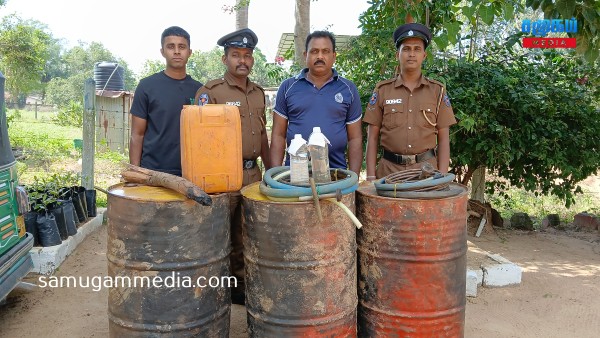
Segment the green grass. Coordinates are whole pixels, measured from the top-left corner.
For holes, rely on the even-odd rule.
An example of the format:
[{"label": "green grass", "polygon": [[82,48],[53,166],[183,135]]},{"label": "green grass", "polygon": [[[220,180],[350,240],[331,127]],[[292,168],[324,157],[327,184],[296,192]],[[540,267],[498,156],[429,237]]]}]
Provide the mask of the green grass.
[{"label": "green grass", "polygon": [[584,193],[576,195],[575,202],[570,208],[566,208],[564,202],[554,196],[536,195],[532,192],[525,191],[524,189],[514,188],[505,191],[508,197],[506,199],[498,194],[487,197],[491,205],[500,213],[503,218],[508,219],[516,212],[524,212],[534,219],[534,226],[540,227],[542,219],[549,214],[558,214],[562,223],[571,223],[575,214],[582,212],[600,213],[600,200],[590,191],[583,186]]},{"label": "green grass", "polygon": [[[57,114],[53,112],[39,112],[36,120],[34,111],[18,110],[9,110],[7,114],[9,122],[8,132],[12,147],[22,149],[24,157],[17,161],[20,184],[25,185],[32,184],[36,178],[42,178],[51,176],[55,173],[64,173],[72,171],[81,174],[81,151],[75,148],[73,139],[82,139],[82,129],[77,127],[61,126],[53,122],[53,118]],[[95,153],[95,186],[105,188],[118,182],[121,163],[127,160],[125,155],[112,151],[104,151]],[[105,207],[107,202],[106,194],[97,191],[97,207]]]},{"label": "green grass", "polygon": [[56,114],[39,112],[36,120],[34,111],[15,110],[9,110],[7,115],[10,121],[8,131],[12,147],[22,148],[25,156],[25,162],[29,165],[36,167],[45,167],[58,159],[72,158],[77,155],[73,143],[73,139],[82,138],[82,131],[80,128],[60,126],[52,123],[52,117]]}]

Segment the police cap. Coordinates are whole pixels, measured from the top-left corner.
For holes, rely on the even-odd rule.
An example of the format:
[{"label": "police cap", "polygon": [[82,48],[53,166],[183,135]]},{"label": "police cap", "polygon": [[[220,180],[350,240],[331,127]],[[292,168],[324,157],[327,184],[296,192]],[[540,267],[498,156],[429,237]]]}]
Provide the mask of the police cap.
[{"label": "police cap", "polygon": [[220,38],[217,42],[219,46],[227,47],[231,47],[244,48],[254,49],[258,41],[258,37],[256,35],[250,28],[245,28],[228,34]]},{"label": "police cap", "polygon": [[402,41],[408,38],[419,38],[423,40],[426,49],[431,39],[431,33],[429,29],[425,26],[421,24],[417,23],[409,23],[400,26],[394,31],[393,36],[394,42],[397,50],[400,46]]}]

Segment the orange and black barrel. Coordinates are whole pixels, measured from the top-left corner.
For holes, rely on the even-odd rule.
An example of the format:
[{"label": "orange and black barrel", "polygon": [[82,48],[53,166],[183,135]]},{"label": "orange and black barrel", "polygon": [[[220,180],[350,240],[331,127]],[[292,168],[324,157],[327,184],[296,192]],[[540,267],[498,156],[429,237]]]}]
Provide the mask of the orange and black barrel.
[{"label": "orange and black barrel", "polygon": [[466,294],[466,254],[467,250],[466,227],[468,195],[465,186],[452,184],[453,188],[459,188],[465,190],[456,196],[436,199],[410,199],[383,197],[378,195],[373,185],[363,185],[356,191],[357,217],[364,226],[357,232],[358,254],[358,333],[360,337],[463,337],[464,329]]},{"label": "orange and black barrel", "polygon": [[[356,337],[356,309],[357,305],[356,274],[356,227],[339,206],[327,201],[321,201],[322,222],[319,222],[313,202],[274,202],[259,193],[258,182],[242,189],[243,203],[243,223],[244,254],[246,266],[246,305],[249,337]],[[343,196],[341,202],[354,211],[354,193]]]},{"label": "orange and black barrel", "polygon": [[164,188],[133,184],[118,184],[109,189],[107,213],[108,219],[108,274],[113,284],[108,292],[109,337],[228,337],[230,322],[230,290],[228,286],[229,266],[230,241],[229,224],[229,194],[211,195],[212,206],[203,206],[174,191]]}]

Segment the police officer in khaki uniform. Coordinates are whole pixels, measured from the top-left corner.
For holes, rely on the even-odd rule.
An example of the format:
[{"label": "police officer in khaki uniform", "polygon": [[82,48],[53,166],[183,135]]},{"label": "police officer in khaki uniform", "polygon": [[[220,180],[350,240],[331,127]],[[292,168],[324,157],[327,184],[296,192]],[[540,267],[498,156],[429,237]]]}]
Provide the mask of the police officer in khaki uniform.
[{"label": "police officer in khaki uniform", "polygon": [[[258,41],[256,34],[251,30],[246,28],[228,34],[219,39],[217,44],[224,47],[224,54],[221,59],[227,69],[223,78],[210,81],[198,90],[195,97],[195,103],[200,105],[209,104],[221,104],[234,105],[238,107],[241,119],[243,166],[243,186],[261,180],[261,173],[255,160],[260,156],[267,170],[270,163],[268,142],[265,125],[265,97],[263,88],[248,79],[254,63],[253,51]],[[245,300],[244,283],[244,265],[242,236],[241,195],[238,191],[230,195],[232,252],[230,257],[232,273],[237,278],[238,287],[232,289],[232,302],[236,304],[244,304]]]},{"label": "police officer in khaki uniform", "polygon": [[[440,82],[422,76],[421,66],[426,57],[426,49],[431,40],[431,33],[425,25],[410,23],[399,27],[393,32],[400,72],[398,76],[378,83],[367,106],[363,121],[368,123],[368,135],[366,161],[368,181],[384,177],[392,173],[408,169],[420,168],[424,162],[429,162],[442,173],[447,173],[450,153],[449,138],[449,127],[456,122],[445,88]],[[383,157],[376,166],[379,141],[380,136],[383,149]]]}]

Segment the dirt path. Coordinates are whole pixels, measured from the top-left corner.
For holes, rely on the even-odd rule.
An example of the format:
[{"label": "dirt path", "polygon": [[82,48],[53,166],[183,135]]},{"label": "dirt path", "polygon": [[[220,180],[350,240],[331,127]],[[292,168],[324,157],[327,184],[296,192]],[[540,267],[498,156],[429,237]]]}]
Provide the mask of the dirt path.
[{"label": "dirt path", "polygon": [[480,288],[477,298],[468,298],[466,310],[466,337],[598,337],[600,330],[600,235],[580,233],[581,239],[569,237],[559,233],[533,233],[509,231],[501,233],[499,238],[469,238],[473,243],[489,252],[499,254],[523,268],[522,284],[517,287],[494,289]]},{"label": "dirt path", "polygon": [[[481,238],[469,238],[477,247],[490,252],[500,254],[523,268],[523,280],[521,286],[501,289],[479,289],[478,298],[468,298],[466,310],[466,337],[597,337],[600,330],[600,236],[596,234],[581,234],[579,239],[556,233],[530,233],[507,231],[495,236],[491,235]],[[108,290],[104,289],[98,292],[81,288],[56,288],[15,295],[8,299],[8,303],[0,308],[0,338],[7,337],[104,337],[108,336],[107,301]],[[102,227],[99,231],[88,237],[60,268],[57,275],[72,276],[105,276],[107,272],[106,263],[106,227]],[[232,309],[231,337],[247,337],[245,311],[243,307],[235,305]]]}]

